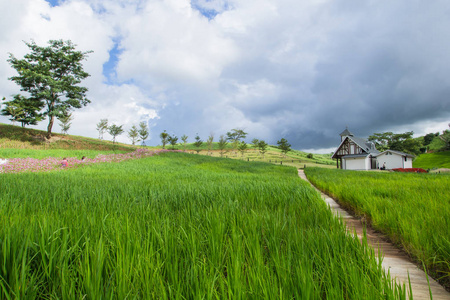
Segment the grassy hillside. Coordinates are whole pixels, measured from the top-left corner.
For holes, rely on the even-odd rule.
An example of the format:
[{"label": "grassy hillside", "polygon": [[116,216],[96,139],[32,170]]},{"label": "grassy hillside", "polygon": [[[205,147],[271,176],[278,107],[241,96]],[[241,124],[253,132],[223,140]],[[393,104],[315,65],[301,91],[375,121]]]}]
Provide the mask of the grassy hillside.
[{"label": "grassy hillside", "polygon": [[52,139],[49,141],[44,138],[46,134],[45,131],[19,127],[0,123],[0,149],[24,149],[47,150],[85,150],[108,151],[132,151],[137,148],[130,145],[118,143],[114,144],[110,141],[96,139],[78,136],[69,135],[65,135],[54,133]]},{"label": "grassy hillside", "polygon": [[450,168],[450,151],[446,151],[444,152],[428,153],[422,154],[416,158],[413,162],[413,167],[426,169],[441,168]]},{"label": "grassy hillside", "polygon": [[[281,150],[274,146],[269,146],[263,158],[259,150],[253,148],[252,145],[248,145],[248,148],[243,155],[238,150],[234,151],[229,143],[228,144],[223,155],[223,157],[248,161],[268,162],[276,164],[281,164],[298,168],[311,167],[320,167],[335,168],[336,164],[331,158],[331,154],[311,154],[297,150],[293,150],[284,155]],[[186,147],[179,145],[175,146],[175,149],[185,151],[191,153],[197,153],[197,150],[200,149],[199,155],[207,155],[215,157],[219,157],[221,156],[218,143],[213,143],[212,147],[212,151],[208,151],[207,143],[203,143],[200,147],[195,147],[194,144],[187,144]],[[166,149],[173,149],[172,145],[167,145]]]}]

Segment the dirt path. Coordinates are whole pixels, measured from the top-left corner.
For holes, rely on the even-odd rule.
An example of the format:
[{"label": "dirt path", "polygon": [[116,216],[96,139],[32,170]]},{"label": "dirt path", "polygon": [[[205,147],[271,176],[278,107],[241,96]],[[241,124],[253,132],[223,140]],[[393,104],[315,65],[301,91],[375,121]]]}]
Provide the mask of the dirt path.
[{"label": "dirt path", "polygon": [[[431,299],[435,300],[446,299],[450,299],[450,294],[444,288],[431,278],[429,278],[430,283],[429,288],[425,273],[410,261],[406,254],[405,254],[390,243],[386,241],[387,239],[381,234],[376,232],[370,228],[366,228],[366,233],[368,244],[374,248],[378,256],[378,248],[384,256],[382,264],[385,270],[389,271],[392,278],[396,278],[400,283],[404,283],[408,288],[408,272],[410,277],[413,297],[415,299]],[[360,220],[353,217],[343,209],[333,199],[316,189],[321,193],[323,199],[329,206],[333,213],[341,217],[346,223],[347,227],[350,232],[356,232],[361,241],[364,226]],[[305,175],[303,170],[299,170],[298,173],[301,178],[309,182]],[[432,299],[430,296],[430,289],[432,294]]]}]

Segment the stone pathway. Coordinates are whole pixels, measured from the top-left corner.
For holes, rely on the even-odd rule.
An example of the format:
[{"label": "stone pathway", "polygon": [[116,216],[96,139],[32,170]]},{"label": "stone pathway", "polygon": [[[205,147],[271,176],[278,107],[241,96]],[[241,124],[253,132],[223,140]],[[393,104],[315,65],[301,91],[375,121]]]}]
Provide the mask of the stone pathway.
[{"label": "stone pathway", "polygon": [[[384,256],[382,265],[386,271],[389,270],[392,278],[396,278],[397,281],[405,284],[409,293],[408,282],[408,271],[411,282],[413,299],[417,299],[450,300],[450,293],[448,292],[432,278],[429,278],[429,287],[425,273],[409,260],[408,256],[393,245],[381,234],[376,232],[370,228],[366,228],[366,233],[368,244],[374,248],[377,255],[379,248]],[[348,230],[352,233],[356,231],[358,238],[362,239],[364,226],[361,221],[352,216],[343,209],[330,197],[316,189],[321,193],[323,199],[327,203],[334,214],[340,216],[346,223]],[[300,178],[309,182],[302,169],[298,171]],[[431,289],[432,299],[430,296]]]}]

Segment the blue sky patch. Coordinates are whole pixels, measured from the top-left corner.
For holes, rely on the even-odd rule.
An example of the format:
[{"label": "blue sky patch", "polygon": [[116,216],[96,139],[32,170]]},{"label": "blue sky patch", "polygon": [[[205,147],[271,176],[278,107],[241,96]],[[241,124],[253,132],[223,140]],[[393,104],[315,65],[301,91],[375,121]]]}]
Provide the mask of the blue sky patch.
[{"label": "blue sky patch", "polygon": [[51,7],[59,6],[60,0],[44,0],[47,2],[51,5]]},{"label": "blue sky patch", "polygon": [[192,4],[192,8],[196,9],[197,10],[204,16],[208,18],[209,20],[214,19],[214,18],[219,12],[213,9],[206,9],[196,4]]},{"label": "blue sky patch", "polygon": [[103,65],[103,74],[107,80],[108,85],[109,84],[113,84],[116,80],[116,79],[117,74],[116,69],[119,58],[120,53],[121,54],[123,50],[119,49],[119,41],[115,41],[114,46],[109,52],[109,60],[105,63]]},{"label": "blue sky patch", "polygon": [[217,15],[225,11],[230,9],[230,8],[227,2],[221,3],[213,3],[217,1],[211,0],[192,0],[191,3],[191,7],[199,12],[210,20],[214,19]]}]

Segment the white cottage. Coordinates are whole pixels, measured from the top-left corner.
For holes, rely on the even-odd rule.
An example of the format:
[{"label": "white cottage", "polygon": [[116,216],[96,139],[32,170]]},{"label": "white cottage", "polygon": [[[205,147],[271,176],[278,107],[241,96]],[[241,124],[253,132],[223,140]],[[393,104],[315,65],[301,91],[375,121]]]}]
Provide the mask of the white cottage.
[{"label": "white cottage", "polygon": [[347,128],[340,134],[341,138],[341,142],[337,150],[333,153],[332,158],[337,160],[337,168],[353,170],[363,170],[378,169],[384,166],[385,169],[404,168],[412,168],[412,161],[414,156],[409,154],[397,151],[389,150],[380,153],[376,148],[374,143],[361,138],[355,137]]}]

